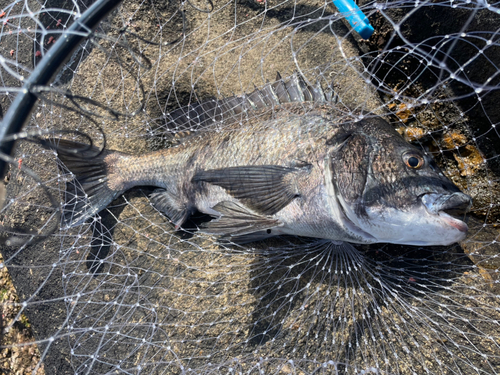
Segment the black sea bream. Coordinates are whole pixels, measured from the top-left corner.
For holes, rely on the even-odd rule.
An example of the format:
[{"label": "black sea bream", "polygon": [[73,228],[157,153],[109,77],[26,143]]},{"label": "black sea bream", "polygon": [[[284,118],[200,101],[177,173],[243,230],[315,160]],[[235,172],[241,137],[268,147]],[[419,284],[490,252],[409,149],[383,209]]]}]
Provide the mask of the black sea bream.
[{"label": "black sea bream", "polygon": [[191,121],[189,114],[195,114],[197,123],[221,123],[220,131],[205,131],[187,138],[180,145],[142,155],[134,155],[108,150],[98,154],[98,149],[66,140],[58,140],[57,152],[60,160],[76,176],[67,185],[68,195],[63,210],[64,224],[69,227],[81,224],[105,208],[111,201],[130,188],[137,186],[158,186],[150,198],[154,206],[166,215],[178,230],[193,212],[198,211],[214,217],[202,230],[236,242],[249,242],[283,234],[287,234],[358,243],[388,243],[418,245],[448,245],[464,239],[468,225],[444,212],[451,210],[465,212],[471,203],[471,198],[462,192],[444,175],[430,156],[407,142],[382,118],[367,112],[342,113],[318,84],[312,87],[296,74],[289,81],[279,80],[247,95],[198,104],[189,110],[177,110],[171,121],[171,127],[186,128]]}]

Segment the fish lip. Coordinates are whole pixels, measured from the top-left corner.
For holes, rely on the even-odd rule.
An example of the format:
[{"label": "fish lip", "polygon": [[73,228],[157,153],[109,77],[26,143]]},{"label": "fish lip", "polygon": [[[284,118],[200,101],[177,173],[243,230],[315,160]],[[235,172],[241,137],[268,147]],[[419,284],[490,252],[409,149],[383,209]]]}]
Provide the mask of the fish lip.
[{"label": "fish lip", "polygon": [[465,233],[468,231],[468,227],[466,223],[448,214],[443,211],[439,211],[438,214],[443,220],[445,223],[455,228],[461,232]]},{"label": "fish lip", "polygon": [[432,215],[437,215],[447,224],[455,228],[461,232],[467,232],[468,228],[467,224],[462,220],[451,215],[463,217],[469,210],[472,204],[472,200],[471,197],[461,192],[456,192],[451,194],[441,194],[429,193],[425,194],[420,198],[423,204],[428,213]]}]

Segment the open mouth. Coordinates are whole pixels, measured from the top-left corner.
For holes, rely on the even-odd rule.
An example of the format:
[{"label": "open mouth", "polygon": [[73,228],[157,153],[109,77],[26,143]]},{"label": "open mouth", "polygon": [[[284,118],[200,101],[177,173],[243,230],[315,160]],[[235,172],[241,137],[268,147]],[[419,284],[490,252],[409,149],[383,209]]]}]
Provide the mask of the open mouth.
[{"label": "open mouth", "polygon": [[450,215],[443,211],[439,211],[438,214],[447,224],[455,228],[461,232],[467,232],[468,228],[467,224],[461,220],[454,217]]},{"label": "open mouth", "polygon": [[422,196],[422,202],[429,213],[437,215],[447,224],[455,228],[461,232],[467,232],[468,228],[461,218],[463,218],[471,206],[472,202],[471,198],[467,195],[460,192],[445,195],[429,193]]}]

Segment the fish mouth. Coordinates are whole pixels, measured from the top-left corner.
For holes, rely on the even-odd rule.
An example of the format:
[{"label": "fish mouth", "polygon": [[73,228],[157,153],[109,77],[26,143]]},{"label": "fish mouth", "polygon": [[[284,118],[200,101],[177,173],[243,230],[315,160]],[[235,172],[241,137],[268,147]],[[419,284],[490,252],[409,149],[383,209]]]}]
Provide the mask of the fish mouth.
[{"label": "fish mouth", "polygon": [[472,204],[472,200],[471,197],[461,192],[455,192],[457,193],[442,195],[444,194],[439,194],[429,193],[422,196],[421,200],[426,209],[430,214],[439,216],[446,224],[451,226],[462,232],[467,232],[468,228],[466,223],[462,219],[469,210]]}]

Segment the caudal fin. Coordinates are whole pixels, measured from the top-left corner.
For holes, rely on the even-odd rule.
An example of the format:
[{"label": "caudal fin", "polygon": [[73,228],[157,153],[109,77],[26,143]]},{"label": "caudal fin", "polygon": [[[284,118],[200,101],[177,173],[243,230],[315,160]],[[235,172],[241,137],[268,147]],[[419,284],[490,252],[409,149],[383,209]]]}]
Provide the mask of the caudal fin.
[{"label": "caudal fin", "polygon": [[75,177],[71,180],[66,182],[66,190],[64,194],[64,204],[62,210],[62,225],[65,227],[72,227],[83,223],[105,208],[120,192],[113,190],[108,187],[109,175],[109,166],[104,159],[113,151],[105,151],[100,154],[98,148],[67,140],[58,140],[54,142],[57,146],[56,150],[60,161]]}]

